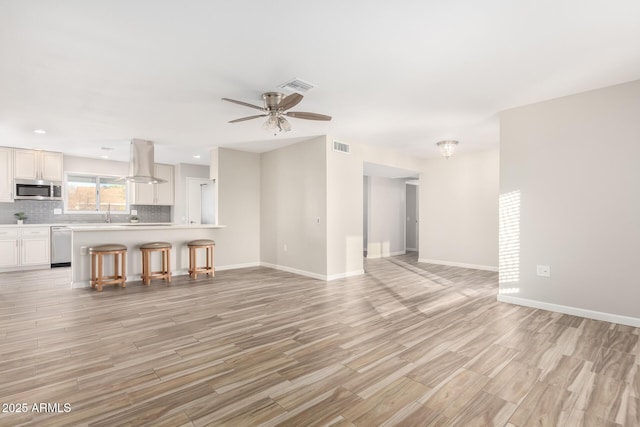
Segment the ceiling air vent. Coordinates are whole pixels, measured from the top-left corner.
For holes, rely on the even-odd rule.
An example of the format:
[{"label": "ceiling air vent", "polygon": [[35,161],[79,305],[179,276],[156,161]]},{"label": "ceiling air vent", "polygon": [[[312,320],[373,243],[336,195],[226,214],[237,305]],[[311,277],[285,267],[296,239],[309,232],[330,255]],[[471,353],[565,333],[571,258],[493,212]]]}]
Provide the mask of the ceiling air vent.
[{"label": "ceiling air vent", "polygon": [[277,86],[282,89],[287,89],[301,94],[305,93],[311,89],[315,88],[315,85],[297,78],[293,79]]},{"label": "ceiling air vent", "polygon": [[333,151],[341,152],[349,154],[348,153],[350,152],[350,148],[349,144],[344,143],[334,140],[333,143]]}]

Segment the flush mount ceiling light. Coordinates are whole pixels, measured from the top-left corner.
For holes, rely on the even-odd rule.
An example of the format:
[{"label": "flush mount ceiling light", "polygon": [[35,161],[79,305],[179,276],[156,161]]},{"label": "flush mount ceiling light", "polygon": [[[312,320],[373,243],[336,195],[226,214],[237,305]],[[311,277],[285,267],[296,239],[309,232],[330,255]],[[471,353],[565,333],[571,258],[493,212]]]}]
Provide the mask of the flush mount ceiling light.
[{"label": "flush mount ceiling light", "polygon": [[454,140],[443,140],[445,141],[441,141],[436,144],[437,145],[439,149],[441,154],[447,159],[453,155],[455,151],[458,144],[458,141]]},{"label": "flush mount ceiling light", "polygon": [[46,134],[46,131],[41,129],[36,129],[32,131],[35,133],[38,134]]}]

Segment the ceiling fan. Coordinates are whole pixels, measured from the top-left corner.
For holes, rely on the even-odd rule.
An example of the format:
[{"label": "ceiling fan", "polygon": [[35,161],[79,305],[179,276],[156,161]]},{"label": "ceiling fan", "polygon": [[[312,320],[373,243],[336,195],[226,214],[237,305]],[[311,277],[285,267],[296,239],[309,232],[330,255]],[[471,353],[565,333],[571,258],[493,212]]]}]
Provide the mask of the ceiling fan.
[{"label": "ceiling fan", "polygon": [[285,117],[290,117],[309,120],[326,121],[330,121],[333,117],[321,114],[308,112],[298,112],[286,111],[298,104],[303,99],[303,95],[296,93],[287,96],[278,92],[267,92],[261,95],[264,102],[264,107],[262,107],[241,101],[227,98],[222,98],[222,100],[234,103],[259,110],[263,112],[263,114],[245,117],[229,121],[229,123],[234,123],[262,117],[268,117],[266,121],[262,127],[271,131],[282,131],[287,132],[291,130],[291,125]]}]

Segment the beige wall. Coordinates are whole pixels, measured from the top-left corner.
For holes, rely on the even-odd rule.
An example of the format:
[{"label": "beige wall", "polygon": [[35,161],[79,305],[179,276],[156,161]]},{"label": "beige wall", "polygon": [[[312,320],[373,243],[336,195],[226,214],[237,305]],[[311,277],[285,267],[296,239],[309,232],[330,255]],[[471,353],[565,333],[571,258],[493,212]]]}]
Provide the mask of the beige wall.
[{"label": "beige wall", "polygon": [[[327,269],[327,195],[326,137],[319,137],[262,154],[261,173],[261,206],[257,213],[261,213],[261,259],[264,264],[324,279]],[[224,165],[224,159],[220,158],[220,166]],[[219,202],[222,209],[223,200]],[[221,182],[226,178],[220,177]]]},{"label": "beige wall", "polygon": [[[259,262],[265,265],[328,280],[363,273],[363,163],[367,162],[424,173],[428,164],[425,160],[403,155],[395,151],[352,143],[349,155],[332,150],[333,138],[326,136],[316,138],[259,155],[219,149],[219,196],[220,224],[230,225],[232,220],[238,228],[244,223],[253,224],[239,232],[229,227],[222,233],[228,233],[235,242],[248,242],[251,247],[257,244],[260,249],[254,252],[244,253],[241,247],[228,248],[225,256],[220,245],[216,265],[247,265]],[[427,192],[427,200],[441,208],[440,213],[446,213],[446,207],[459,207],[463,212],[463,217],[449,224],[441,223],[438,235],[431,235],[430,248],[454,248],[450,237],[460,232],[460,224],[473,224],[487,234],[493,233],[489,244],[470,245],[474,238],[467,236],[464,247],[444,259],[451,262],[480,264],[493,257],[491,266],[496,266],[497,240],[497,153],[480,155],[476,159],[459,156],[458,167],[473,168],[459,182],[467,181],[469,196],[462,203],[455,199],[439,200],[442,195]],[[249,173],[245,200],[236,199],[234,182]],[[444,162],[454,166],[453,158],[448,161],[438,158],[434,162],[431,178],[437,181],[443,172],[438,169]],[[492,191],[475,192],[484,187],[478,181],[487,178],[481,174],[484,167],[487,171]],[[489,204],[493,210],[494,216],[478,215]],[[426,221],[421,217],[420,237],[422,258],[423,225]],[[404,246],[404,234],[400,233],[401,245]],[[420,200],[425,199],[421,185]],[[405,207],[398,204],[398,210]]]},{"label": "beige wall", "polygon": [[[557,99],[503,112],[501,118],[500,192],[503,198],[518,193],[520,202],[512,207],[510,229],[503,229],[501,237],[510,237],[510,241],[501,241],[501,257],[516,256],[509,272],[506,260],[501,269],[500,299],[587,316],[640,325],[640,288],[638,284],[636,264],[640,253],[640,192],[637,187],[640,182],[640,80],[629,83]],[[551,277],[541,277],[536,274],[536,265],[550,265]]]},{"label": "beige wall", "polygon": [[427,160],[421,178],[419,193],[419,210],[420,216],[419,227],[419,256],[421,261],[493,270],[498,269],[498,201],[499,179],[499,150],[465,153],[457,153],[447,160],[441,157]]},{"label": "beige wall", "polygon": [[261,167],[259,154],[220,148],[218,154],[218,204],[219,223],[226,226],[216,232],[216,265],[222,269],[256,265],[260,264],[260,249]]}]

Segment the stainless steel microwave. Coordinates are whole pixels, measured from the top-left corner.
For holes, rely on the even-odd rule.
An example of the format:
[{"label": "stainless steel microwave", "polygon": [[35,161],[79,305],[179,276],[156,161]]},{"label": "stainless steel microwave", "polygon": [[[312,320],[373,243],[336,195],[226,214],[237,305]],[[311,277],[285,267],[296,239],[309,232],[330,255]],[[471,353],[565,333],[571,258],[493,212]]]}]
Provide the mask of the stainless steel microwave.
[{"label": "stainless steel microwave", "polygon": [[57,181],[29,180],[16,179],[14,182],[14,199],[19,200],[62,200],[62,183]]}]

